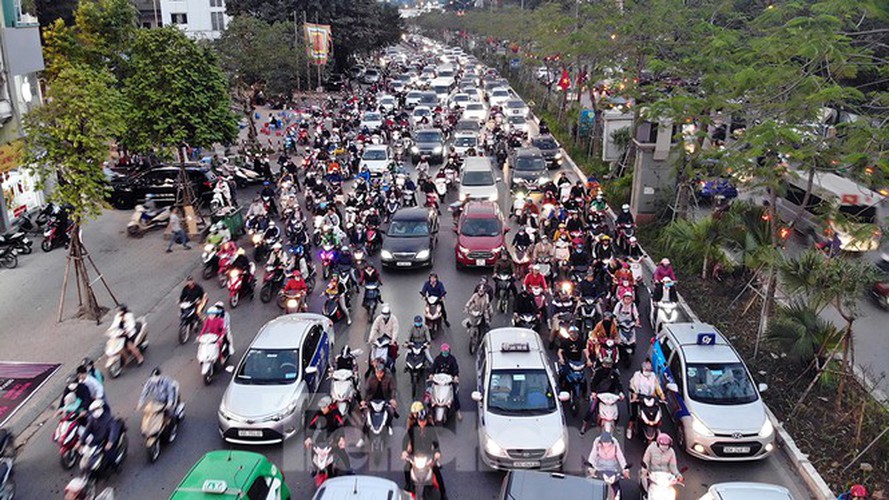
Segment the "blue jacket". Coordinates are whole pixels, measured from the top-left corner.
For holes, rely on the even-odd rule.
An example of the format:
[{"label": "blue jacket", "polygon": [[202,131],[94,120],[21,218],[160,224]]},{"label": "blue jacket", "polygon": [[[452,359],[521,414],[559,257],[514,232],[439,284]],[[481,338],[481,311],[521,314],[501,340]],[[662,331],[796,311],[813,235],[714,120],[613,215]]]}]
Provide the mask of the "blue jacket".
[{"label": "blue jacket", "polygon": [[447,293],[445,288],[442,282],[439,279],[434,286],[428,280],[424,285],[420,293],[425,296],[430,295],[438,297],[444,297]]}]

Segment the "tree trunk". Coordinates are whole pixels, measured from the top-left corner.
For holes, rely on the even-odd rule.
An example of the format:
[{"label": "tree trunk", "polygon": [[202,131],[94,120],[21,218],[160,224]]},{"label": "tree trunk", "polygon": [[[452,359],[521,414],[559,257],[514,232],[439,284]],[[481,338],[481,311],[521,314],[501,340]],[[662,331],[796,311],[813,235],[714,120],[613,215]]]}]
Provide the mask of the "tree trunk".
[{"label": "tree trunk", "polygon": [[83,244],[81,237],[81,227],[79,223],[75,223],[72,233],[69,249],[69,254],[68,258],[72,260],[79,300],[77,317],[96,321],[98,323],[107,309],[100,306],[93,289],[86,264],[86,260],[87,252]]},{"label": "tree trunk", "polygon": [[793,228],[798,224],[801,219],[803,214],[805,211],[811,197],[816,169],[814,163],[810,168],[808,174],[807,185],[801,205],[797,210],[792,221],[788,227]]},{"label": "tree trunk", "polygon": [[[754,358],[757,356],[759,344],[761,339],[768,330],[770,322],[770,317],[773,311],[777,287],[778,269],[776,263],[770,266],[763,303],[761,317],[755,345]],[[777,198],[777,191],[773,188],[769,188],[769,204],[768,209],[769,215],[771,242],[774,248],[780,248],[780,237],[778,229]]]},{"label": "tree trunk", "polygon": [[701,276],[703,280],[707,278],[707,272],[709,265],[709,258],[706,254],[703,259],[702,272]]},{"label": "tree trunk", "polygon": [[845,318],[847,322],[845,331],[843,336],[842,343],[843,354],[842,361],[842,366],[839,383],[837,389],[837,393],[835,401],[835,411],[837,412],[841,411],[843,402],[848,375],[851,368],[849,360],[853,319]]}]

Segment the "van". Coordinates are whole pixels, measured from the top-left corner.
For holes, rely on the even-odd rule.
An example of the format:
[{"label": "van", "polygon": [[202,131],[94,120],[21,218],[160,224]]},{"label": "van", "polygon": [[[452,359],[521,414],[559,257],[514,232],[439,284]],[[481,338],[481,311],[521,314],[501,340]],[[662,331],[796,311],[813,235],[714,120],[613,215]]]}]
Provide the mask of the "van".
[{"label": "van", "polygon": [[[849,252],[864,252],[876,250],[882,237],[880,225],[887,215],[882,205],[885,197],[848,179],[832,173],[816,172],[813,180],[811,193],[808,201],[795,228],[800,234],[822,241],[832,231],[836,231],[839,238],[841,250]],[[789,223],[795,219],[804,199],[808,182],[808,174],[804,172],[796,172],[786,176],[786,187],[777,200],[777,212],[780,219]],[[843,216],[843,221],[824,221],[824,214],[832,207],[836,207]]]}]

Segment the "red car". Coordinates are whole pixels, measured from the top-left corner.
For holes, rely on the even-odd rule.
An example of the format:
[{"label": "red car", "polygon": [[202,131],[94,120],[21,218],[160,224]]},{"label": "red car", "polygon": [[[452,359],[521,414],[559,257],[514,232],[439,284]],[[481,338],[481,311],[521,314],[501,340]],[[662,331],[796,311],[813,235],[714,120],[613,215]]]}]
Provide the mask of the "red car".
[{"label": "red car", "polygon": [[458,237],[457,245],[455,249],[457,268],[468,267],[482,267],[493,266],[505,248],[505,233],[510,229],[505,226],[501,212],[496,203],[488,201],[473,201],[466,204],[460,217],[456,230]]}]

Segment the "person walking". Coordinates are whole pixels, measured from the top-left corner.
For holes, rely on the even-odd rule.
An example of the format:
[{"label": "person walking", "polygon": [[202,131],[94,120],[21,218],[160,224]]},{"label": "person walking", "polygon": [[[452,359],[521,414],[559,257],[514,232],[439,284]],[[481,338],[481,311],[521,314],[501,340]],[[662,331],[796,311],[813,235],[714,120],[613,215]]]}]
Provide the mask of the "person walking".
[{"label": "person walking", "polygon": [[171,238],[166,251],[167,253],[171,253],[174,244],[181,243],[186,250],[192,249],[188,244],[189,240],[187,235],[182,226],[181,213],[179,208],[174,208],[170,215],[169,226],[171,234]]}]

